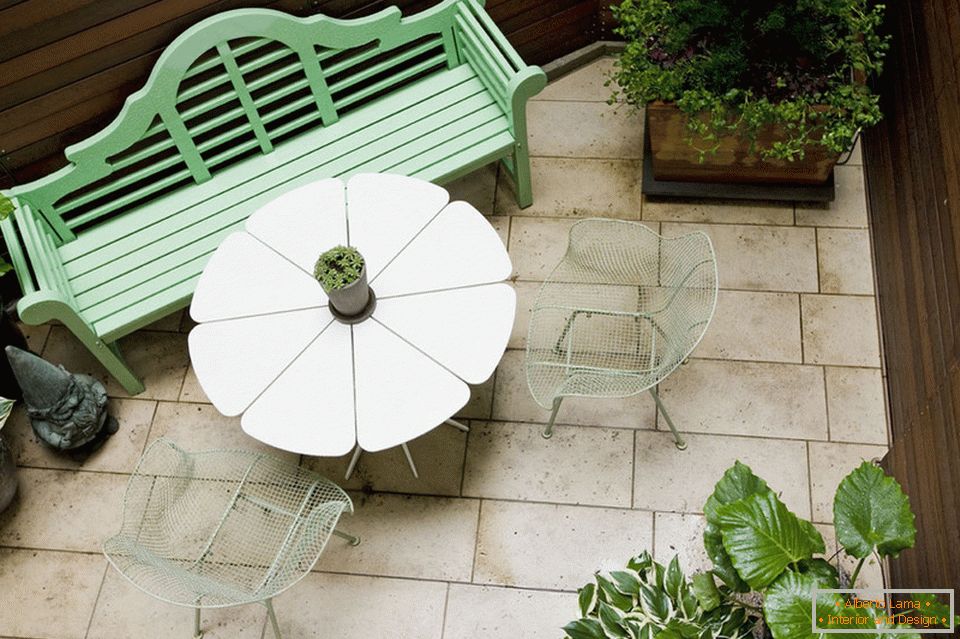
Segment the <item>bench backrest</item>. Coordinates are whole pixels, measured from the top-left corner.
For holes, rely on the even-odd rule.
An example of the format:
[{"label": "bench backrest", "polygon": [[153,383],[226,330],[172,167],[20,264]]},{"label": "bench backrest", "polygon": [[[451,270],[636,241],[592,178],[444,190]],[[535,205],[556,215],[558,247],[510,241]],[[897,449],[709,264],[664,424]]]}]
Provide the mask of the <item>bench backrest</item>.
[{"label": "bench backrest", "polygon": [[333,124],[344,114],[416,78],[469,61],[485,64],[482,81],[496,90],[498,100],[506,101],[503,65],[519,57],[507,46],[506,56],[492,62],[477,38],[502,38],[481,8],[482,0],[445,0],[441,4],[404,19],[395,7],[358,20],[338,20],[323,16],[300,18],[266,9],[243,9],[222,13],[198,23],[179,36],[161,56],[143,88],[130,96],[114,121],[100,133],[65,150],[69,165],[45,178],[11,189],[11,193],[43,217],[58,244],[73,239],[78,230],[151,201],[186,185],[205,182],[227,167],[256,154],[269,154],[279,142],[308,130]]}]

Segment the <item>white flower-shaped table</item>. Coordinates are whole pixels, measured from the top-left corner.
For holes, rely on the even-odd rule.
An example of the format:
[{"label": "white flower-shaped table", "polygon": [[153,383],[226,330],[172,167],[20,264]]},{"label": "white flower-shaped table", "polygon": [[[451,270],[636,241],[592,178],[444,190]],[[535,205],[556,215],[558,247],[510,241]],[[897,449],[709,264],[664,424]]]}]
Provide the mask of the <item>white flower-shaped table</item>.
[{"label": "white flower-shaped table", "polygon": [[[310,183],[271,201],[248,218],[245,229],[227,237],[210,259],[199,280],[189,313],[198,324],[189,335],[189,350],[197,378],[213,405],[226,416],[242,415],[241,426],[250,435],[277,448],[313,456],[339,456],[355,449],[351,470],[361,450],[378,451],[401,445],[411,461],[405,444],[448,420],[469,401],[469,385],[483,382],[492,374],[506,347],[515,314],[515,293],[503,280],[513,269],[500,237],[482,215],[466,202],[450,202],[446,190],[421,180],[388,174],[359,174],[348,180],[331,179]],[[321,285],[313,278],[314,263],[323,251],[340,244],[355,247],[365,258],[367,276],[377,301],[372,317],[350,326],[334,318]]]}]

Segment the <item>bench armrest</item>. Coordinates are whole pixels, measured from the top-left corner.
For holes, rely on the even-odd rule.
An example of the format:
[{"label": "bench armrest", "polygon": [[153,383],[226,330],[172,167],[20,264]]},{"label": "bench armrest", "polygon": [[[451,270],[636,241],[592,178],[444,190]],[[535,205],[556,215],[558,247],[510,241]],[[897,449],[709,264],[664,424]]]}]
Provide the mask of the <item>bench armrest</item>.
[{"label": "bench armrest", "polygon": [[525,104],[528,99],[542,90],[546,85],[546,76],[540,68],[526,64],[483,8],[478,0],[463,0],[458,6],[458,13],[455,18],[458,51],[461,58],[472,67],[508,117],[516,140],[526,140]]}]

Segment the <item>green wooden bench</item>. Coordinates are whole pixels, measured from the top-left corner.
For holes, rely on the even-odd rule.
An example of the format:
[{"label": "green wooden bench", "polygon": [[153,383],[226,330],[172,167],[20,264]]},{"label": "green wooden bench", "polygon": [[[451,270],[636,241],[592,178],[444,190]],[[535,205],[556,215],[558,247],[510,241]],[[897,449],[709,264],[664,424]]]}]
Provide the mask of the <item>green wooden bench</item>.
[{"label": "green wooden bench", "polygon": [[116,340],[186,305],[207,259],[226,235],[239,228],[254,210],[279,194],[313,180],[362,172],[394,172],[443,183],[499,159],[512,179],[520,207],[532,203],[525,114],[526,101],[546,85],[542,70],[525,64],[485,12],[481,0],[448,0],[405,19],[395,7],[358,20],[337,20],[322,15],[300,19],[276,11],[255,9],[229,11],[200,22],[178,37],[161,56],[143,88],[129,97],[117,118],[105,130],[65,150],[69,165],[53,174],[6,192],[18,208],[1,226],[24,293],[17,309],[28,325],[58,320],[71,330],[131,395],[143,391],[143,384],[124,361]]}]

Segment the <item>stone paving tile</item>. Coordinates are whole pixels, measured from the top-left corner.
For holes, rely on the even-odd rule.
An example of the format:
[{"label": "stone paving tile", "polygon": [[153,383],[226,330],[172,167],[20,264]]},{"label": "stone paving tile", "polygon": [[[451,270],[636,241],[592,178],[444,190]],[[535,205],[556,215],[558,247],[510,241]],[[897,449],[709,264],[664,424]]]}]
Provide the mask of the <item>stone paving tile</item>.
[{"label": "stone paving tile", "polygon": [[505,247],[508,246],[511,221],[510,216],[496,215],[486,218],[490,223],[499,236]]},{"label": "stone paving tile", "polygon": [[225,417],[210,404],[192,404],[159,402],[149,437],[151,442],[161,437],[167,438],[182,448],[191,452],[215,449],[257,450],[294,464],[300,460],[298,455],[271,447],[249,436],[241,429],[239,417]]},{"label": "stone paving tile", "polygon": [[567,250],[569,229],[577,220],[567,219],[545,219],[518,217],[512,220],[509,254],[514,267],[513,278],[523,280],[543,281],[562,259]]},{"label": "stone paving tile", "polygon": [[0,635],[8,637],[29,637],[39,639],[83,639],[95,604],[107,561],[102,555],[24,550],[0,549],[0,616]]},{"label": "stone paving tile", "polygon": [[467,404],[457,413],[456,417],[460,419],[489,419],[492,413],[492,405],[495,382],[495,375],[491,375],[489,379],[481,384],[470,386],[471,395]]},{"label": "stone paving tile", "polygon": [[793,205],[780,202],[764,202],[654,198],[644,196],[642,215],[642,219],[666,222],[685,222],[698,223],[792,225],[794,217]]},{"label": "stone paving tile", "polygon": [[182,317],[186,309],[181,309],[171,313],[148,325],[141,330],[148,331],[156,331],[179,332],[182,321]]},{"label": "stone paving tile", "polygon": [[698,357],[779,362],[802,362],[799,297],[795,294],[720,290],[715,315],[700,344],[693,353]]},{"label": "stone paving tile", "polygon": [[29,349],[36,353],[42,353],[47,339],[52,327],[50,324],[45,324],[34,326],[21,323],[17,325],[26,338]]},{"label": "stone paving tile", "polygon": [[516,281],[512,283],[517,295],[517,306],[514,323],[508,345],[508,349],[521,349],[525,347],[533,305],[543,282],[528,282]]},{"label": "stone paving tile", "polygon": [[203,390],[200,384],[192,365],[188,369],[186,373],[179,397],[179,402],[211,403],[209,399]]},{"label": "stone paving tile", "polygon": [[55,450],[41,441],[33,431],[26,413],[23,409],[17,407],[3,431],[18,466],[106,471],[113,472],[132,472],[145,446],[156,407],[157,402],[146,400],[114,398],[108,404],[109,413],[119,422],[119,430],[85,460],[74,460],[68,454]]},{"label": "stone paving tile", "polygon": [[605,86],[608,76],[614,69],[615,57],[602,57],[585,65],[550,82],[545,89],[531,99],[535,101],[549,100],[554,101],[606,102],[614,92],[614,86]]},{"label": "stone paving tile", "polygon": [[863,369],[843,367],[826,367],[825,371],[831,440],[885,445],[888,443],[885,402],[881,373],[879,369]]},{"label": "stone paving tile", "polygon": [[804,353],[806,363],[872,367],[880,367],[880,361],[876,305],[874,297],[860,297],[833,295],[801,295],[801,301]]},{"label": "stone paving tile", "polygon": [[626,507],[630,506],[633,442],[632,433],[627,430],[557,426],[551,440],[543,440],[540,425],[497,422],[472,422],[468,440],[463,489],[464,496]]},{"label": "stone paving tile", "polygon": [[[827,420],[823,374],[820,367],[784,364],[691,359],[688,364],[681,366],[661,384],[661,397],[679,430],[731,435],[747,435],[803,439],[827,439]],[[662,431],[667,426],[661,419],[657,425]]]},{"label": "stone paving tile", "polygon": [[[312,573],[303,580],[277,597],[274,604],[282,635],[291,638],[308,637],[346,639],[394,638],[427,639],[441,639],[443,616],[447,587],[445,583],[388,578],[317,573]],[[269,628],[264,635],[268,639],[273,639]]]},{"label": "stone paving tile", "polygon": [[[146,390],[137,397],[143,399],[162,399],[172,401],[177,401],[188,364],[188,357],[186,336],[182,334],[156,331],[139,331],[121,340],[121,349],[128,363],[144,382]],[[73,372],[83,372],[95,377],[104,383],[110,396],[129,397],[126,392],[75,337],[63,326],[53,326],[44,348],[43,357],[56,364],[61,364]]]},{"label": "stone paving tile", "polygon": [[467,435],[449,425],[439,427],[407,444],[417,466],[420,478],[413,477],[401,448],[397,447],[376,453],[363,453],[349,482],[344,480],[344,475],[350,459],[350,455],[339,457],[303,457],[305,466],[329,478],[339,485],[349,489],[362,489],[367,492],[371,491],[456,496],[460,494]]},{"label": "stone paving tile", "polygon": [[494,211],[494,202],[497,182],[498,164],[492,163],[444,185],[445,189],[449,192],[451,201],[465,201],[469,203],[486,216],[492,215]]},{"label": "stone paving tile", "polygon": [[[645,392],[626,398],[589,398],[571,397],[564,400],[558,413],[556,423],[638,429],[652,429],[655,425],[655,405],[649,394]],[[493,403],[493,419],[505,421],[535,422],[544,424],[548,421],[550,411],[539,406],[532,397],[527,384],[524,363],[525,352],[521,350],[507,350],[497,371]]]},{"label": "stone paving tile", "polygon": [[375,494],[371,495],[351,494],[355,507],[355,514],[344,513],[337,529],[362,538],[361,545],[351,546],[342,539],[332,537],[315,569],[328,572],[341,572],[435,580],[470,581],[480,504],[479,500]]},{"label": "stone paving tile", "polygon": [[[191,609],[172,605],[151,597],[133,585],[110,566],[107,572],[90,626],[89,639],[167,639],[175,637],[189,637],[193,634],[194,615]],[[258,603],[222,609],[207,609],[202,612],[201,627],[205,639],[260,639],[266,620],[266,609]]]},{"label": "stone paving tile", "polygon": [[655,547],[652,551],[655,560],[667,566],[675,555],[679,556],[680,566],[689,578],[694,572],[702,572],[713,567],[704,547],[703,534],[706,523],[705,516],[697,514],[656,513],[654,527]]},{"label": "stone paving tile", "polygon": [[693,513],[701,513],[704,503],[725,471],[738,460],[748,465],[776,491],[787,506],[802,517],[808,517],[810,512],[808,467],[805,442],[745,437],[685,434],[689,448],[683,451],[677,449],[669,433],[637,431],[634,507],[647,510]]},{"label": "stone paving tile", "polygon": [[672,237],[699,230],[705,232],[711,238],[717,258],[720,286],[724,288],[777,291],[817,292],[818,288],[815,234],[814,229],[769,226],[686,224],[662,223],[663,236]]},{"label": "stone paving tile", "polygon": [[872,295],[874,291],[873,270],[871,257],[869,233],[866,229],[817,229],[820,278],[820,292],[825,293]]},{"label": "stone paving tile", "polygon": [[845,227],[866,228],[868,223],[863,170],[863,166],[838,166],[835,168],[836,196],[835,201],[826,205],[798,204],[796,211],[796,224],[800,226]]},{"label": "stone paving tile", "polygon": [[824,442],[810,442],[809,449],[813,520],[819,522],[833,522],[833,499],[837,488],[842,479],[865,460],[880,459],[887,453],[886,446]]},{"label": "stone paving tile", "polygon": [[477,639],[483,637],[497,638],[556,639],[562,632],[562,627],[579,616],[576,594],[458,584],[451,584],[448,599],[443,639]]},{"label": "stone paving tile", "polygon": [[496,209],[499,214],[531,216],[570,217],[607,217],[639,220],[641,208],[641,163],[637,161],[551,158],[532,158],[531,165],[534,204],[522,210],[517,205],[512,190],[503,182],[498,189]]},{"label": "stone paving tile", "polygon": [[650,547],[652,542],[652,513],[629,510],[492,501],[482,502],[474,579],[475,583],[564,590],[575,590],[591,580],[595,571],[621,567],[641,549]]},{"label": "stone paving tile", "polygon": [[528,135],[529,148],[531,156],[566,157],[610,159],[642,159],[643,145],[643,116],[625,105],[608,105],[604,103],[535,101],[527,105]]},{"label": "stone paving tile", "polygon": [[6,546],[99,553],[103,541],[120,529],[123,495],[127,482],[127,476],[113,474],[22,468],[18,470],[18,493],[13,503],[0,517],[0,545]]}]

